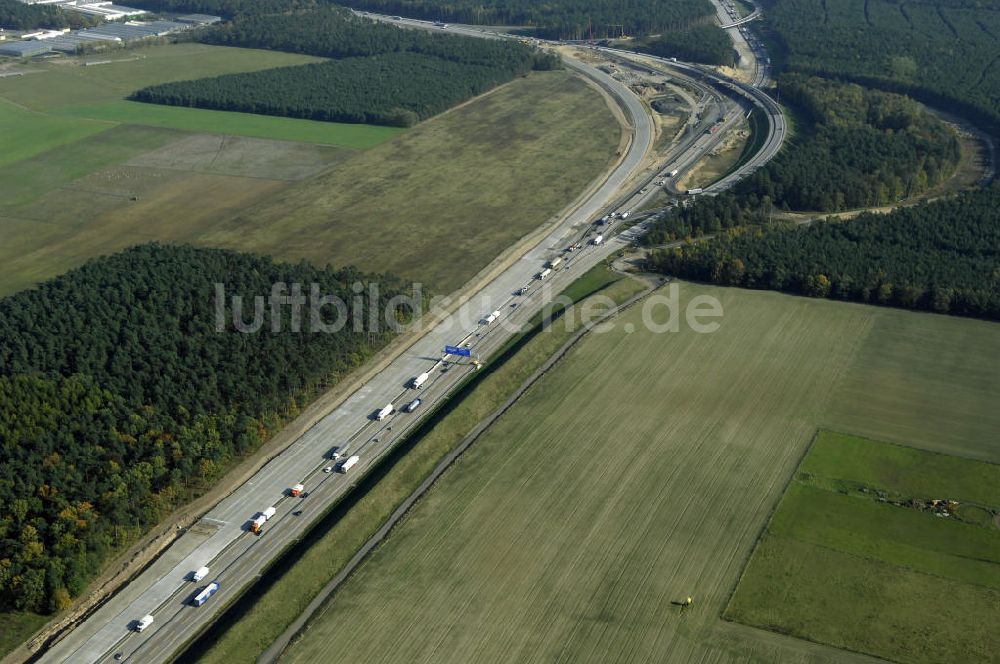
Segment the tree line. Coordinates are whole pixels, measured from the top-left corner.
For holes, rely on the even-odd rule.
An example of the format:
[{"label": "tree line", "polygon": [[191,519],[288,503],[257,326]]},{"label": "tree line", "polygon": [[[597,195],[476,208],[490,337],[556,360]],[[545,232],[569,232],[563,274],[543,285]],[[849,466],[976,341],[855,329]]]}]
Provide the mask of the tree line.
[{"label": "tree line", "polygon": [[848,0],[834,3],[815,0],[765,0],[765,17],[773,33],[779,59],[792,70],[823,75],[845,77],[867,84],[915,95],[922,100],[962,114],[1000,137],[1000,69],[996,65],[1000,52],[1000,7],[997,3],[974,0],[915,0],[903,3],[893,0]]},{"label": "tree line", "polygon": [[618,37],[624,35],[641,36],[685,28],[714,14],[712,6],[702,0],[673,0],[669,2],[642,0],[550,0],[544,3],[533,0],[356,0],[352,6],[385,14],[472,24],[528,27],[535,36],[550,39],[580,39]]},{"label": "tree line", "polygon": [[70,12],[54,6],[37,4],[26,4],[18,0],[0,0],[0,27],[15,30],[33,30],[43,28],[54,29],[91,27],[99,24],[101,19],[76,12]]},{"label": "tree line", "polygon": [[679,247],[654,250],[647,261],[650,269],[697,280],[727,285],[785,291],[808,296],[846,300],[1000,320],[1000,185],[984,190],[966,193],[953,198],[896,210],[886,215],[866,213],[851,221],[823,220],[805,226],[743,227],[727,230],[711,241],[685,244]]},{"label": "tree line", "polygon": [[149,86],[132,94],[132,99],[145,102],[341,122],[410,126],[533,69],[553,69],[560,66],[559,59],[522,44],[403,29],[354,15],[346,9],[330,6],[278,15],[249,14],[238,16],[233,22],[202,32],[201,41],[214,44],[295,52],[330,58],[327,62]]},{"label": "tree line", "polygon": [[960,157],[958,140],[948,126],[911,99],[898,95],[814,77],[790,74],[778,80],[782,101],[799,111],[805,122],[789,146],[777,158],[743,182],[737,190],[769,197],[776,205],[796,210],[835,211],[890,204],[922,192],[939,183],[952,173]]},{"label": "tree line", "polygon": [[[268,295],[275,282],[318,284],[323,295],[335,295],[352,304],[355,283],[378,282],[384,300],[407,291],[396,278],[301,264],[282,264],[265,257],[185,246],[144,245],[96,260],[30,290],[0,299],[0,609],[48,612],[64,608],[112,555],[198,490],[210,484],[232,459],[251,452],[324,389],[387,343],[393,333],[369,328],[367,300],[359,310],[360,329],[352,322],[337,333],[311,333],[308,324],[294,330],[288,306],[282,310],[280,331],[272,331],[270,310],[265,306],[264,325],[254,334],[238,332],[231,323],[217,330],[215,284],[224,284],[228,294],[244,296],[243,322],[251,322],[253,297]],[[324,311],[329,323],[337,314]]]},{"label": "tree line", "polygon": [[642,241],[650,247],[683,237],[711,234],[733,227],[767,222],[776,210],[799,210],[829,212],[892,204],[925,191],[950,176],[961,157],[957,139],[945,123],[908,97],[817,77],[789,73],[778,80],[783,100],[796,110],[800,120],[790,146],[728,192],[714,197],[702,197],[657,221]]},{"label": "tree line", "polygon": [[135,93],[131,98],[144,102],[340,122],[373,124],[408,127],[488,90],[531,68],[531,60],[512,60],[497,66],[466,65],[426,55],[404,52],[266,70],[151,86]]},{"label": "tree line", "polygon": [[637,46],[637,50],[662,57],[674,57],[680,60],[704,63],[712,65],[733,66],[735,62],[735,51],[733,45],[726,32],[709,23],[694,25],[684,29],[675,29],[666,31],[654,38],[640,42]]}]

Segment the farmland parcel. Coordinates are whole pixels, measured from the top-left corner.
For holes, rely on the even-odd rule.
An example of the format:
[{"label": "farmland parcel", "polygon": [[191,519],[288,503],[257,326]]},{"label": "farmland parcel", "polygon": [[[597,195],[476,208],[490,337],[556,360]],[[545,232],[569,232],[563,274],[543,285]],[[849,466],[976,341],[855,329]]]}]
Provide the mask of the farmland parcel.
[{"label": "farmland parcel", "polygon": [[[4,196],[0,203],[0,295],[13,292],[83,263],[88,258],[151,240],[192,242],[217,247],[236,247],[289,259],[405,270],[402,274],[444,290],[457,287],[518,238],[536,228],[571,201],[606,167],[618,144],[620,129],[600,96],[567,72],[539,73],[516,81],[405,133],[395,129],[142,104],[123,100],[136,87],[179,77],[258,69],[315,60],[302,56],[248,49],[181,44],[144,49],[141,57],[86,67],[67,62],[38,64],[25,76],[0,80],[0,131],[19,138],[0,159]],[[512,153],[523,156],[522,167],[512,169]],[[547,183],[527,197],[528,184]]]},{"label": "farmland parcel", "polygon": [[[563,661],[568,662],[869,662],[865,657],[719,619],[754,544],[819,426],[828,426],[970,456],[1000,460],[999,375],[986,369],[1000,352],[1000,336],[992,324],[784,296],[683,284],[682,304],[696,293],[718,297],[726,313],[715,334],[644,332],[638,308],[621,316],[613,331],[590,336],[482,437],[328,605],[283,659],[293,663],[320,660],[334,650],[346,660],[377,662]],[[872,407],[880,406],[872,419],[842,415]],[[683,609],[675,603],[692,596],[693,606]]]},{"label": "farmland parcel", "polygon": [[[994,521],[1000,510],[1000,466],[824,431],[818,436],[773,517],[725,614],[727,618],[809,639],[905,662],[984,662],[996,655],[997,637],[995,629],[1000,613],[1000,529]],[[933,607],[933,619],[926,619],[928,607]]]}]

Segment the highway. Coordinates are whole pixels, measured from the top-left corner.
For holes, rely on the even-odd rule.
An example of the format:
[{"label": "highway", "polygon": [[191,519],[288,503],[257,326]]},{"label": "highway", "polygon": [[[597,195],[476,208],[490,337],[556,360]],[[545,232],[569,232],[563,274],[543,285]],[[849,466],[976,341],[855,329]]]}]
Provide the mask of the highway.
[{"label": "highway", "polygon": [[[588,269],[624,245],[614,241],[598,246],[586,244],[565,258],[562,265],[543,281],[533,279],[545,262],[576,242],[585,242],[593,219],[599,216],[638,169],[650,147],[654,136],[653,122],[638,99],[617,81],[584,63],[570,62],[571,67],[592,78],[620,99],[633,124],[633,138],[621,164],[595,192],[524,257],[470,299],[456,315],[441,323],[261,470],[254,477],[206,514],[196,528],[178,538],[152,567],[142,573],[42,657],[41,662],[102,662],[121,652],[121,661],[164,662],[205,625],[280,552],[293,544],[331,503],[348,491],[365,471],[380,460],[436,402],[445,397],[474,367],[467,361],[452,357],[441,359],[445,344],[466,344],[485,359],[510,336],[513,324],[523,322]],[[347,475],[321,471],[332,462],[324,457],[335,446],[344,453],[360,455],[361,460]],[[381,422],[369,419],[371,413],[389,402],[400,405],[418,396],[425,402],[415,414],[397,412]],[[221,591],[200,608],[187,604],[196,591],[212,580],[219,580]],[[277,510],[260,537],[248,532],[249,520],[271,505]],[[431,372],[431,379],[419,390],[408,390],[404,385],[421,372]],[[129,629],[132,622],[147,614],[154,615],[154,623],[140,634]],[[198,585],[186,580],[191,571],[207,565],[212,573]],[[299,481],[306,485],[306,498],[285,497],[286,490]],[[492,310],[501,310],[501,319],[486,327],[477,322]],[[524,296],[511,295],[522,287],[530,288]]]},{"label": "highway", "polygon": [[[608,213],[632,210],[657,192],[648,183],[673,168],[685,168],[713,148],[725,131],[709,134],[699,130],[677,144],[651,177],[635,185],[655,137],[653,122],[642,102],[623,84],[591,65],[569,58],[566,64],[599,84],[616,98],[632,123],[632,139],[623,158],[608,178],[518,261],[471,297],[454,315],[441,322],[208,513],[191,529],[179,537],[153,564],[40,657],[40,662],[167,662],[258,577],[273,559],[296,543],[329,506],[343,496],[419,422],[421,416],[447,397],[477,366],[468,358],[442,355],[444,345],[463,346],[486,361],[524,323],[585,272],[628,244],[629,239],[642,230],[619,218],[599,231],[592,222]],[[681,74],[709,83],[718,91],[725,124],[736,122],[745,103],[769,109],[767,96],[751,86],[736,85],[708,70],[681,63],[658,61]],[[328,457],[334,447],[341,456],[357,455],[361,460],[347,474],[323,471],[336,463]],[[220,591],[200,608],[192,606],[189,599],[212,580],[220,583]],[[249,532],[249,521],[270,506],[276,511],[259,536]],[[148,613],[154,616],[153,623],[141,633],[131,630],[132,623]],[[563,262],[542,280],[537,278],[545,263],[558,256]],[[395,412],[380,422],[371,415],[389,402],[396,406]],[[211,573],[198,584],[188,580],[191,572],[206,565]],[[419,390],[407,387],[412,378],[426,371],[431,376]],[[449,25],[448,31],[484,36],[484,30]],[[401,407],[419,396],[423,403],[414,413],[401,412]],[[287,490],[299,481],[305,485],[304,496],[290,497]],[[482,321],[491,311],[500,311],[498,319],[488,324]],[[603,243],[592,244],[598,232],[604,233]],[[426,22],[399,21],[427,28]],[[622,198],[620,193],[627,185],[634,188]],[[740,102],[725,102],[723,92]]]}]

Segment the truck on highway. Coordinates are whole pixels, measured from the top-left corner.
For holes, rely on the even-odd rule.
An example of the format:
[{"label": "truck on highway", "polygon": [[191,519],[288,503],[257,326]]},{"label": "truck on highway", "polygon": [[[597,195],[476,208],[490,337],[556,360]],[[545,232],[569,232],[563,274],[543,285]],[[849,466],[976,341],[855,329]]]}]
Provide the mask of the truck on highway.
[{"label": "truck on highway", "polygon": [[375,419],[379,421],[383,420],[390,415],[394,411],[394,407],[392,403],[389,403],[378,411],[376,414]]},{"label": "truck on highway", "polygon": [[685,192],[689,195],[695,195],[703,193],[704,189],[702,188],[691,188],[693,189],[689,189]]},{"label": "truck on highway", "polygon": [[298,483],[291,487],[289,492],[290,496],[295,497],[299,497],[303,493],[304,489],[304,485],[302,483]]},{"label": "truck on highway", "polygon": [[621,219],[625,219],[630,215],[630,211],[623,211],[622,213],[621,211],[620,217]]},{"label": "truck on highway", "polygon": [[596,246],[601,244],[603,241],[603,235],[598,234],[600,235],[595,236],[592,241],[592,244]]},{"label": "truck on highway", "polygon": [[346,473],[355,465],[360,461],[360,457],[356,455],[350,457],[337,466],[337,471],[341,473]]},{"label": "truck on highway", "polygon": [[549,268],[545,268],[540,272],[536,275],[536,279],[541,280],[542,280],[551,273],[551,269]]},{"label": "truck on highway", "polygon": [[203,566],[194,571],[192,574],[191,580],[194,582],[199,582],[208,575],[209,571],[208,567]]},{"label": "truck on highway", "polygon": [[262,532],[262,528],[266,521],[275,515],[276,511],[275,507],[268,507],[267,509],[260,513],[252,520],[250,529],[253,533],[258,535]]},{"label": "truck on highway", "polygon": [[679,171],[677,170],[679,169],[672,169],[667,175],[667,177],[673,177],[677,175]]},{"label": "truck on highway", "polygon": [[557,258],[552,259],[547,262],[547,267],[554,269],[562,262],[562,259],[557,257]]},{"label": "truck on highway", "polygon": [[251,522],[250,529],[253,533],[258,535],[261,534],[263,526],[266,523],[267,519],[262,513],[254,518]]},{"label": "truck on highway", "polygon": [[192,599],[192,604],[197,607],[204,605],[208,600],[211,597],[219,590],[220,585],[217,579],[209,584]]},{"label": "truck on highway", "polygon": [[411,384],[412,389],[419,389],[429,378],[429,373],[425,372],[417,376],[412,379]]},{"label": "truck on highway", "polygon": [[482,323],[488,325],[494,322],[498,319],[501,311],[497,310],[492,312],[481,320]]},{"label": "truck on highway", "polygon": [[135,623],[135,631],[140,633],[152,624],[154,620],[153,615],[147,614]]}]

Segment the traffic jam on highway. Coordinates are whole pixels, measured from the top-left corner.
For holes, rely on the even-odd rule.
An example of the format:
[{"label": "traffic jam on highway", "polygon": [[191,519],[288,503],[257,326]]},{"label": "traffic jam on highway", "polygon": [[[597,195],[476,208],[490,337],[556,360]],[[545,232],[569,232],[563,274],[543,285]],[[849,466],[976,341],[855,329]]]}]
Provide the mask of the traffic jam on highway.
[{"label": "traffic jam on highway", "polygon": [[[731,100],[763,106],[761,101],[734,83],[693,66],[654,58],[680,74],[688,74],[701,88],[731,99],[724,109],[719,95],[719,114],[706,132],[700,131],[673,147],[669,156],[625,196],[563,240],[540,255],[534,269],[521,273],[525,280],[479,318],[474,328],[452,345],[448,345],[420,371],[399,387],[399,393],[389,401],[372,404],[366,421],[361,421],[351,435],[327,442],[310,471],[286,478],[286,489],[258,505],[249,505],[240,535],[221,549],[190,566],[184,580],[150,611],[151,602],[122,621],[128,623],[125,635],[108,638],[98,649],[115,660],[168,661],[191,635],[170,635],[170,642],[144,652],[158,632],[174,621],[184,621],[187,629],[199,619],[182,617],[186,611],[196,612],[226,587],[233,593],[247,586],[247,576],[275,556],[327,509],[334,499],[348,490],[398,444],[433,407],[442,404],[509,336],[497,332],[504,322],[525,322],[546,303],[546,285],[558,276],[565,286],[581,272],[643,233],[648,222],[635,222],[645,216],[636,212],[661,191],[680,193],[672,184],[722,138],[722,129],[742,114],[742,105]],[[690,188],[683,192],[692,196],[708,192],[709,188]],[[177,584],[180,572],[172,579],[162,578],[164,584]],[[581,267],[571,275],[568,269],[578,263]],[[287,538],[273,537],[284,529]],[[114,639],[119,639],[110,650],[105,650]],[[619,242],[607,247],[613,237]]]},{"label": "traffic jam on highway", "polygon": [[[544,262],[529,281],[515,290],[496,308],[483,314],[472,331],[454,345],[445,346],[440,357],[422,372],[411,378],[392,401],[371,411],[365,424],[350,439],[338,441],[319,458],[312,473],[303,478],[291,478],[285,491],[269,505],[247,515],[244,545],[238,554],[229,548],[216,558],[226,560],[219,564],[214,560],[186,575],[187,580],[197,585],[194,591],[180,590],[153,612],[131,620],[128,627],[136,635],[159,628],[175,619],[185,607],[196,609],[205,605],[226,586],[224,576],[244,556],[251,554],[256,542],[261,541],[287,517],[300,517],[309,498],[324,482],[352,474],[364,457],[374,460],[402,438],[417,421],[405,418],[416,411],[426,401],[437,403],[446,399],[452,388],[481,366],[481,353],[503,321],[516,315],[525,303],[542,293],[543,283],[552,279],[554,274],[567,269],[590,248],[603,247],[606,236],[613,231],[616,220],[626,221],[632,214],[625,208],[604,215],[587,226],[573,241]],[[114,650],[113,660],[132,659],[142,648],[144,642],[130,644],[127,636],[121,639]],[[219,571],[210,578],[211,569]],[[503,342],[500,338],[491,348]]]}]

